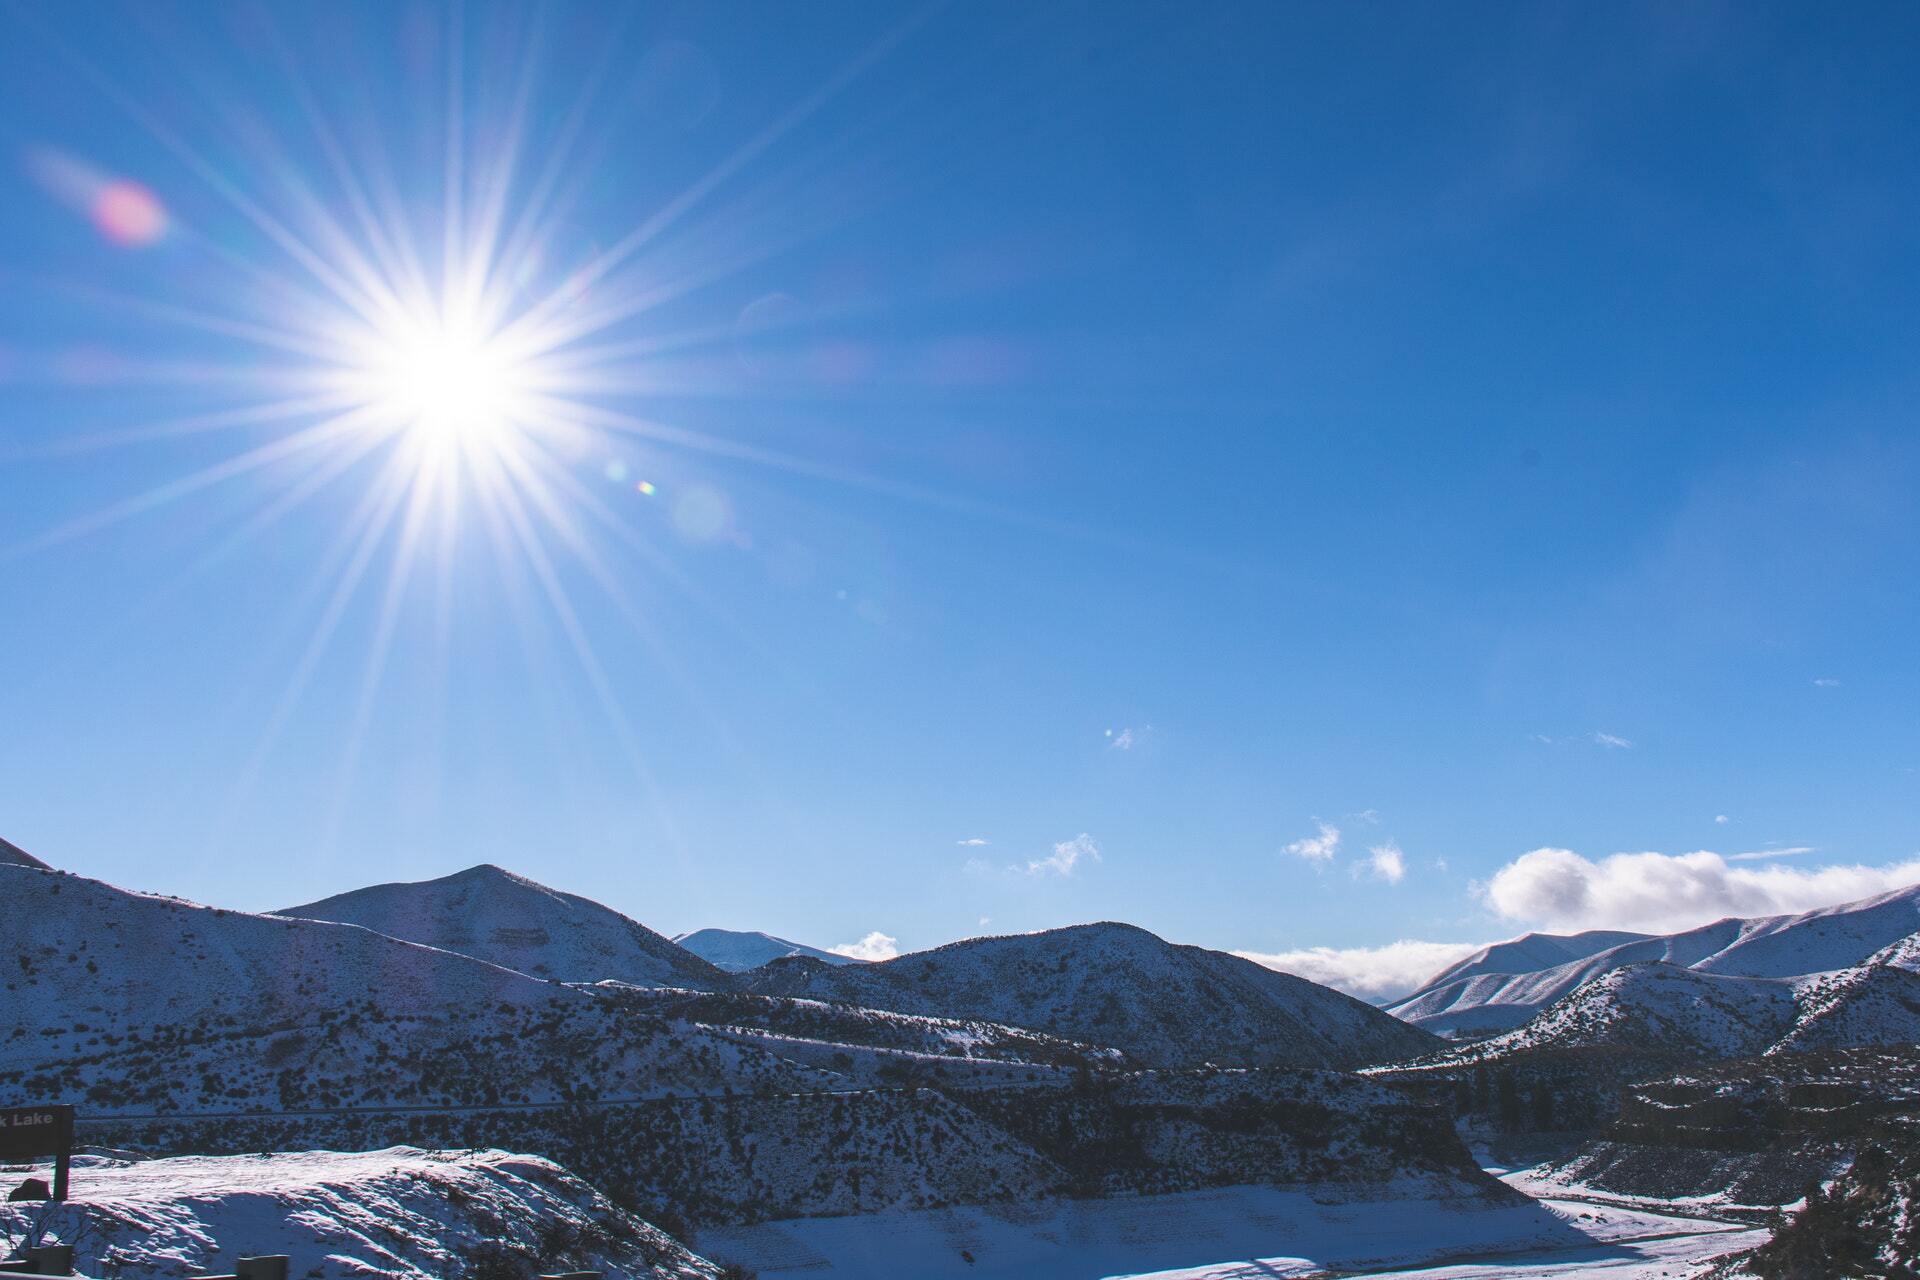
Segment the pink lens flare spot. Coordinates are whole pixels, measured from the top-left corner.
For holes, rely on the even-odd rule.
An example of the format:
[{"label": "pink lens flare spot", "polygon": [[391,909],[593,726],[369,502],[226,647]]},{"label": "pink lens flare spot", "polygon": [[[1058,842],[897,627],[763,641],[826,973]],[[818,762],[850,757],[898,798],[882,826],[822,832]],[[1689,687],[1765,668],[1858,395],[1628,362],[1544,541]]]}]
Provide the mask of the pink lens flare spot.
[{"label": "pink lens flare spot", "polygon": [[168,221],[164,207],[153,193],[140,183],[127,179],[116,179],[105,184],[93,198],[91,212],[95,226],[104,237],[118,245],[135,248],[146,247],[158,241],[166,233]]}]

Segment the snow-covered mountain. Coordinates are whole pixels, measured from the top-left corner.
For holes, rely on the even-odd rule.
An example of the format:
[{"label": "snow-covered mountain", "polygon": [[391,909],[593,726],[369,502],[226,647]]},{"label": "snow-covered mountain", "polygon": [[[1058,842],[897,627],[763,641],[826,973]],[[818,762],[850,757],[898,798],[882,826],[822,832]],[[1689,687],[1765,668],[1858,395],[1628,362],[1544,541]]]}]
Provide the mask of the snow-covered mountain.
[{"label": "snow-covered mountain", "polygon": [[1141,1062],[1158,1065],[1304,1066],[1346,1068],[1430,1052],[1435,1038],[1344,994],[1228,954],[1169,943],[1134,925],[1099,923],[1015,936],[971,939],[873,964],[835,967],[805,958],[780,959],[738,977],[748,991],[829,1000],[904,1013],[987,1020],[1115,1047]]},{"label": "snow-covered mountain", "polygon": [[[1747,919],[1729,918],[1684,932],[1659,936],[1584,934],[1568,938],[1531,935],[1494,947],[1440,973],[1418,992],[1388,1006],[1388,1011],[1410,1023],[1448,1035],[1482,1035],[1514,1029],[1593,978],[1630,965],[1654,963],[1731,977],[1786,978],[1834,971],[1866,963],[1874,954],[1920,931],[1920,884],[1867,899],[1800,914]],[[1514,967],[1535,957],[1549,962],[1526,970]],[[1608,944],[1610,935],[1625,939]]]},{"label": "snow-covered mountain", "polygon": [[49,869],[47,864],[29,854],[10,842],[0,838],[0,865],[16,865],[45,870]]},{"label": "snow-covered mountain", "polygon": [[1920,1043],[1920,974],[1882,961],[1829,973],[1775,978],[1721,974],[1659,962],[1647,962],[1603,972],[1544,1009],[1521,1028],[1451,1050],[1432,1061],[1470,1063],[1507,1060],[1530,1051],[1610,1047],[1713,1060],[1786,1052]]},{"label": "snow-covered mountain", "polygon": [[278,912],[282,916],[350,923],[401,939],[473,957],[540,978],[587,983],[610,979],[638,985],[725,989],[728,977],[710,963],[624,915],[583,897],[554,890],[500,868],[483,864],[439,879],[372,886]]},{"label": "snow-covered mountain", "polygon": [[758,967],[773,960],[793,956],[804,956],[832,965],[864,964],[860,959],[840,955],[762,932],[707,928],[674,936],[673,942],[725,971],[735,973]]}]

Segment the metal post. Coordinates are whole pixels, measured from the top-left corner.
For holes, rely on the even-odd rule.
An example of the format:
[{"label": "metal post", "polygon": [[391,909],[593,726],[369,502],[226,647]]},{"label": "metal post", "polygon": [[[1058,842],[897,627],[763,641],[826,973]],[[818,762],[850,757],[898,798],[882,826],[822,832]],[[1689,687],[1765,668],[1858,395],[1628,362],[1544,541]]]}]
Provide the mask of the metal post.
[{"label": "metal post", "polygon": [[235,1265],[235,1273],[239,1280],[288,1280],[290,1260],[289,1255],[256,1255],[237,1258]]},{"label": "metal post", "polygon": [[29,1248],[25,1253],[36,1274],[50,1276],[71,1276],[74,1269],[74,1247],[70,1245],[51,1245]]}]

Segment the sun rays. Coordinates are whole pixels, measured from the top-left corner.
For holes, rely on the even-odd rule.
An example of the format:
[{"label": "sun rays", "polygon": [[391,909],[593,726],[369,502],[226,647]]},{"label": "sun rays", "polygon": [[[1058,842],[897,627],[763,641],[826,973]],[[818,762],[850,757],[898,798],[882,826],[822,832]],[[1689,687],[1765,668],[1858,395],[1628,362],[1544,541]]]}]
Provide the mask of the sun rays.
[{"label": "sun rays", "polygon": [[[368,144],[387,135],[344,118],[289,41],[267,29],[298,110],[270,130],[235,101],[208,104],[245,125],[227,138],[146,104],[49,33],[47,39],[155,145],[155,193],[64,160],[41,163],[58,195],[126,253],[157,246],[192,266],[189,287],[129,286],[127,277],[47,282],[85,304],[150,325],[197,354],[174,356],[159,342],[108,389],[128,407],[147,402],[142,386],[188,387],[197,397],[188,412],[139,415],[14,447],[11,457],[89,463],[112,451],[181,449],[195,464],[0,548],[2,562],[219,501],[239,513],[126,610],[128,623],[242,547],[323,509],[334,527],[308,562],[288,565],[260,650],[283,656],[237,700],[258,735],[216,827],[226,827],[314,694],[323,666],[357,665],[335,754],[336,788],[328,825],[337,828],[408,627],[426,625],[442,653],[461,600],[451,582],[463,564],[512,616],[537,682],[560,679],[532,656],[541,632],[556,639],[597,712],[643,794],[657,795],[644,716],[616,678],[611,649],[711,717],[714,713],[654,624],[663,598],[757,643],[714,608],[670,539],[723,544],[728,504],[709,502],[684,521],[669,517],[673,477],[699,476],[673,454],[817,477],[827,471],[767,448],[660,419],[648,395],[676,355],[738,338],[727,318],[685,321],[685,300],[789,246],[794,228],[769,222],[762,233],[674,236],[754,161],[900,39],[895,31],[697,177],[602,236],[582,236],[577,213],[591,155],[604,150],[606,61],[580,84],[556,85],[533,37],[502,59],[500,32],[481,38],[449,10],[430,71],[440,103],[434,164]],[[612,640],[587,616],[610,612],[639,647]],[[170,204],[174,195],[203,209],[198,219]],[[714,717],[717,740],[739,739]],[[239,145],[247,163],[221,159]]]}]

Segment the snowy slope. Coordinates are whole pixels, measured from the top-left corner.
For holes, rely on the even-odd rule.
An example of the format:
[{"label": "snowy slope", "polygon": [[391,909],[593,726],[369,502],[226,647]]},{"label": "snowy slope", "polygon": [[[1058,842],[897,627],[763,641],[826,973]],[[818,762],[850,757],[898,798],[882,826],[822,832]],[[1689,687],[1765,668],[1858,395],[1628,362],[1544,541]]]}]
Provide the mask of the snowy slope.
[{"label": "snowy slope", "polygon": [[[123,1274],[174,1278],[227,1270],[243,1254],[287,1254],[292,1275],[312,1280],[345,1280],[373,1275],[419,1280],[484,1272],[491,1263],[495,1273],[595,1269],[612,1277],[711,1280],[720,1270],[546,1159],[497,1151],[437,1152],[401,1147],[363,1153],[311,1152],[226,1156],[188,1156],[142,1162],[81,1156],[72,1177],[76,1203],[54,1209],[55,1237],[69,1239],[83,1217],[89,1226],[76,1245],[80,1274],[113,1274],[102,1266],[109,1249]],[[19,1224],[30,1210],[0,1204],[0,1224]]]},{"label": "snowy slope", "polygon": [[1508,941],[1490,945],[1448,967],[1428,980],[1421,990],[1427,990],[1487,974],[1504,975],[1531,973],[1580,960],[1625,944],[1646,939],[1649,935],[1629,932],[1596,930],[1572,935],[1530,933]]},{"label": "snowy slope", "polygon": [[806,959],[782,959],[739,976],[745,987],[759,993],[831,1000],[904,1013],[992,1021],[1114,1047],[1140,1061],[1157,1065],[1292,1065],[1343,1068],[1427,1052],[1436,1046],[1432,1037],[1341,993],[1224,953],[1171,944],[1133,925],[1099,923],[1018,936],[973,939],[869,965],[833,967]]},{"label": "snowy slope", "polygon": [[724,989],[727,977],[709,963],[635,921],[586,898],[553,890],[497,867],[483,864],[436,880],[373,886],[282,911],[280,915],[355,924],[398,938],[468,955],[537,977],[574,983],[612,979],[639,985]]},{"label": "snowy slope", "polygon": [[44,870],[49,869],[47,864],[4,839],[0,839],[0,865],[16,865]]},{"label": "snowy slope", "polygon": [[[1577,958],[1523,972],[1501,972],[1472,961],[1442,973],[1421,990],[1388,1007],[1389,1012],[1421,1027],[1452,1034],[1483,1034],[1517,1028],[1539,1011],[1601,974],[1633,964],[1656,963],[1734,977],[1788,978],[1858,966],[1883,949],[1920,930],[1920,889],[1919,885],[1859,901],[1796,915],[1725,920],[1673,935],[1639,937]],[[1540,950],[1522,938],[1511,945],[1517,954]]]},{"label": "snowy slope", "polygon": [[804,956],[832,965],[865,963],[858,959],[839,955],[762,932],[706,928],[674,937],[673,942],[727,972],[740,972],[757,967],[773,960],[790,956]]},{"label": "snowy slope", "polygon": [[[8,902],[7,961],[0,974],[7,1000],[0,1010],[6,1021],[34,1028],[84,1022],[97,1031],[118,1032],[132,1026],[226,1021],[259,1026],[295,1019],[317,1007],[341,1007],[365,1001],[372,992],[388,1016],[418,1015],[448,1006],[539,1005],[580,997],[504,969],[349,926],[242,913],[121,889],[80,876],[0,864],[0,897]],[[15,1045],[0,1042],[0,1062],[13,1057]]]}]

